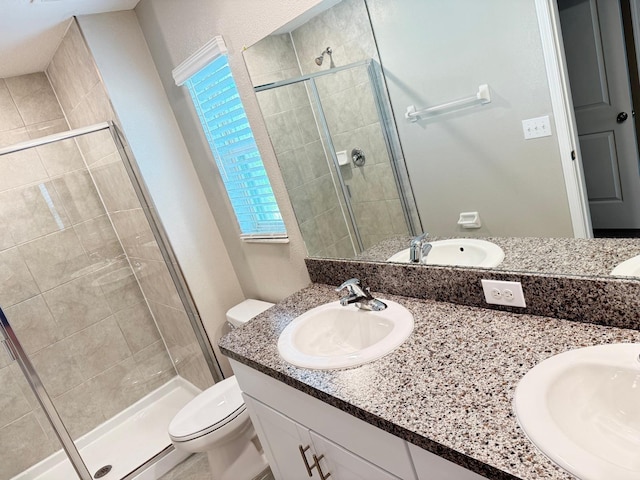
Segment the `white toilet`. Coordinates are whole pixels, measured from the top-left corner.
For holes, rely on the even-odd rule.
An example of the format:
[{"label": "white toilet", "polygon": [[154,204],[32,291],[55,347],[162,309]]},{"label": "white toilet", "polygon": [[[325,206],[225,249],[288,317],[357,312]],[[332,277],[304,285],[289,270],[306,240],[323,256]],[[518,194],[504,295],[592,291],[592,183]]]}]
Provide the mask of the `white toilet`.
[{"label": "white toilet", "polygon": [[[213,480],[251,480],[255,478],[262,478],[268,465],[243,401],[240,389],[234,375],[216,384],[199,394],[179,411],[169,425],[168,432],[175,449],[193,453],[207,452]],[[227,311],[227,321],[236,328],[271,307],[272,303],[248,299]]]}]

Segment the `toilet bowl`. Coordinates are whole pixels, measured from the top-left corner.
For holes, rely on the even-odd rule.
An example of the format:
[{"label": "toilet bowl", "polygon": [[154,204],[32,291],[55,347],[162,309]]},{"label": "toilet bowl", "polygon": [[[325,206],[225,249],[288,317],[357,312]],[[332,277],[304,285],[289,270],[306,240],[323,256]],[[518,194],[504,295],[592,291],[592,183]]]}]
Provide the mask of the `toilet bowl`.
[{"label": "toilet bowl", "polygon": [[[249,480],[262,477],[268,465],[245,406],[239,386],[233,375],[200,393],[177,413],[169,425],[168,432],[174,447],[178,450],[192,453],[207,452],[213,480]],[[227,320],[235,327],[240,326],[274,304],[251,299],[247,299],[227,312]]]}]

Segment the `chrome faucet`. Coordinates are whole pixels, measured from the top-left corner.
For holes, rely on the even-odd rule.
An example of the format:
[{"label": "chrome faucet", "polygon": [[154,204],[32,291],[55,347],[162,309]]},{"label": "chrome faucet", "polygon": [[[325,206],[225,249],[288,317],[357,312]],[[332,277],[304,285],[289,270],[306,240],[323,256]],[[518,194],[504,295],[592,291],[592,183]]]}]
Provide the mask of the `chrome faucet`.
[{"label": "chrome faucet", "polygon": [[427,240],[428,236],[427,232],[415,237],[411,240],[410,247],[410,263],[421,263],[427,256],[431,250],[432,246]]},{"label": "chrome faucet", "polygon": [[353,278],[346,281],[339,287],[335,289],[338,292],[347,289],[348,294],[340,299],[340,304],[343,306],[353,304],[360,309],[364,310],[379,311],[386,309],[387,305],[383,302],[373,297],[370,292],[370,288],[360,286],[360,280],[356,278]]}]

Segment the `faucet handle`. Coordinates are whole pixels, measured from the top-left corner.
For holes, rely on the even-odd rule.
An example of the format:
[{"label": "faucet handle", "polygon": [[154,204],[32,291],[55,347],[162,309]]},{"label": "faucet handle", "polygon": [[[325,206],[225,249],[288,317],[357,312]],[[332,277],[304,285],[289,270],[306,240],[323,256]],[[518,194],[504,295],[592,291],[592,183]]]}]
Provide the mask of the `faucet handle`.
[{"label": "faucet handle", "polygon": [[423,233],[417,236],[412,239],[411,244],[414,245],[418,244],[426,240],[429,235],[428,231]]},{"label": "faucet handle", "polygon": [[342,285],[341,285],[335,289],[336,292],[340,292],[342,290],[346,288],[348,289],[350,293],[354,293],[353,291],[353,287],[359,285],[360,285],[360,280],[357,278],[351,278],[342,283]]}]

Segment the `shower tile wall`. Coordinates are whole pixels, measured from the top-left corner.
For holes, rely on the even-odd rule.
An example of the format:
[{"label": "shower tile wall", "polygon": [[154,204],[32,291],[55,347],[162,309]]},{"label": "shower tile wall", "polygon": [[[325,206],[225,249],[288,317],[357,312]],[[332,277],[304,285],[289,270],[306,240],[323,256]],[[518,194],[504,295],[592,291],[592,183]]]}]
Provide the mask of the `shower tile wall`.
[{"label": "shower tile wall", "polygon": [[[373,93],[366,69],[362,67],[317,79],[317,85],[336,152],[346,150],[349,156],[354,146],[365,152],[367,160],[364,167],[357,167],[351,162],[341,168],[341,173],[351,192],[351,202],[365,250],[394,234],[408,234],[408,231],[375,106]],[[327,57],[320,67],[313,60],[328,46],[332,46],[334,66],[341,66],[367,59],[379,59],[366,8],[362,0],[344,0],[311,20],[291,33],[303,74],[329,69],[330,65]]]},{"label": "shower tile wall", "polygon": [[[80,140],[78,144],[86,160],[116,232],[133,267],[143,293],[151,309],[174,364],[179,374],[201,389],[207,389],[214,382],[170,275],[124,167],[110,140],[110,134]],[[101,122],[117,119],[92,57],[85,43],[77,24],[73,22],[46,72],[72,129]],[[135,322],[131,320],[131,334],[135,335]],[[140,313],[131,311],[134,316]]]},{"label": "shower tile wall", "polygon": [[[101,132],[0,157],[0,298],[0,302],[71,435],[76,439],[144,396],[177,374],[144,296],[144,291],[180,374],[202,389],[213,383],[182,306],[178,302],[169,274],[120,161],[109,132]],[[62,109],[44,72],[0,80],[0,147],[70,129],[63,111],[74,129],[114,118],[101,84],[76,28],[71,28],[48,72],[55,82]],[[0,347],[0,461],[0,480],[7,480],[61,448],[19,368]]]},{"label": "shower tile wall", "polygon": [[[175,372],[137,284],[74,140],[68,140],[0,157],[0,206],[0,302],[71,435],[77,438],[168,380]],[[2,351],[0,355],[0,450],[0,479],[10,478],[60,448],[57,440],[18,366]],[[45,73],[0,79],[0,147],[69,129]],[[131,311],[136,311],[137,327],[131,328]]]},{"label": "shower tile wall", "polygon": [[[353,163],[340,167],[340,172],[351,193],[350,199],[363,244],[367,248],[392,235],[408,233],[398,193],[382,133],[366,68],[362,67],[316,79],[324,111],[336,151],[346,151],[349,158],[352,149],[357,147],[365,152],[367,160],[364,167],[355,167]],[[261,92],[257,95],[290,197],[310,256],[324,256],[350,258],[355,254],[339,202],[335,193],[329,194],[328,164],[308,98],[301,84]],[[332,49],[334,66],[341,66],[378,56],[364,3],[360,0],[345,0],[288,34],[268,36],[245,52],[245,59],[253,84],[258,85],[329,69],[331,59],[325,55],[323,64],[319,67],[314,60],[329,45]]]},{"label": "shower tile wall", "polygon": [[[304,83],[300,83],[258,93],[257,97],[278,161],[308,253],[313,256],[332,256],[353,257],[354,250],[325,152],[318,130],[307,91]],[[300,72],[290,36],[284,34],[268,37],[244,53],[254,86],[299,76]]]}]

